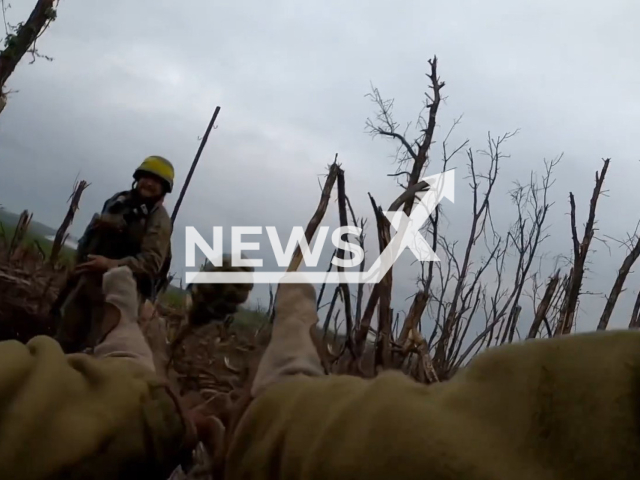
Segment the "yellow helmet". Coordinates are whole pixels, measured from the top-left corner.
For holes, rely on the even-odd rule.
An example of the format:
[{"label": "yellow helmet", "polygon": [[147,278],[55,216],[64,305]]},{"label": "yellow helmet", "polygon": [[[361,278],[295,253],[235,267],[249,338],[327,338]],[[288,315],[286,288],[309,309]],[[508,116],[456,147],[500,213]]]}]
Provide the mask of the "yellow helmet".
[{"label": "yellow helmet", "polygon": [[145,173],[149,173],[154,175],[165,181],[167,185],[167,192],[169,193],[173,190],[174,176],[174,166],[166,158],[154,155],[147,157],[135,171],[133,176],[135,180],[138,180],[141,175]]}]

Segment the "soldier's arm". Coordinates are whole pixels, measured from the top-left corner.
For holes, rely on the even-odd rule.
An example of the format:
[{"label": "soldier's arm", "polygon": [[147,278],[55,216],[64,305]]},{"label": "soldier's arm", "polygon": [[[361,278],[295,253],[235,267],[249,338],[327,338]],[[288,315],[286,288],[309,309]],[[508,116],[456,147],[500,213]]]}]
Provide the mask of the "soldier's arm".
[{"label": "soldier's arm", "polygon": [[15,341],[0,342],[0,425],[0,470],[4,479],[86,478],[101,479],[124,478],[151,478],[166,479],[170,473],[189,453],[195,442],[194,428],[176,398],[160,379],[148,370],[125,359],[98,359],[85,355],[64,355],[58,343],[48,337],[37,337],[25,345]]},{"label": "soldier's arm", "polygon": [[100,217],[95,213],[91,220],[87,226],[83,234],[78,241],[78,245],[76,251],[76,263],[81,263],[85,261],[86,257],[89,252],[88,248],[95,229],[96,220]]},{"label": "soldier's arm", "polygon": [[141,250],[139,254],[134,256],[130,256],[118,261],[119,265],[129,267],[135,275],[144,275],[153,278],[159,273],[170,247],[172,228],[171,221],[165,210],[160,209],[149,217],[149,224],[141,245]]},{"label": "soldier's arm", "polygon": [[[96,226],[97,221],[100,217],[100,214],[95,213],[93,216],[79,240],[78,242],[78,246],[76,250],[76,263],[82,263],[86,258],[87,254],[89,254],[88,247]],[[106,214],[108,206],[112,199],[105,201],[100,213]]]},{"label": "soldier's arm", "polygon": [[568,336],[497,348],[481,355],[451,380],[430,386],[421,385],[397,373],[386,373],[371,381],[347,376],[295,377],[270,387],[255,399],[240,422],[227,459],[227,478],[249,478],[257,480],[298,479],[417,479],[506,480],[524,478],[532,480],[621,479],[640,478],[640,431],[637,424],[640,407],[640,332],[611,332]]}]

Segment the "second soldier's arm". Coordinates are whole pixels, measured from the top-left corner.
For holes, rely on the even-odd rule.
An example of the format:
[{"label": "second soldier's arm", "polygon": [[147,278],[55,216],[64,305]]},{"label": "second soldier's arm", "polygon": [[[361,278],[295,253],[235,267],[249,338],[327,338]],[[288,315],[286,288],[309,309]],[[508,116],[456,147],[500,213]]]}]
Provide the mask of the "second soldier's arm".
[{"label": "second soldier's arm", "polygon": [[[80,264],[86,260],[87,256],[90,252],[88,248],[97,224],[98,219],[100,218],[100,214],[95,213],[87,226],[83,234],[78,241],[78,245],[76,251],[76,263]],[[112,199],[108,199],[103,205],[101,212],[101,214],[106,214],[108,205]]]}]

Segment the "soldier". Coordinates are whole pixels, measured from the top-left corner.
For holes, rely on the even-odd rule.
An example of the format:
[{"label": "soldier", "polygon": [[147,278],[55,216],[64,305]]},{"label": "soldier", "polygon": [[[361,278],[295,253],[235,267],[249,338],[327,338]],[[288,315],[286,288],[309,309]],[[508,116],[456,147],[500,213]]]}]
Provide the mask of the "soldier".
[{"label": "soldier", "polygon": [[79,242],[76,259],[76,267],[53,309],[53,313],[58,319],[56,338],[68,354],[95,345],[104,335],[101,324],[103,316],[103,296],[101,288],[101,276],[110,269],[120,266],[129,267],[136,279],[139,305],[143,305],[146,300],[155,298],[158,284],[166,278],[171,260],[171,244],[172,222],[163,204],[164,196],[173,190],[174,168],[168,160],[159,156],[149,156],[133,173],[134,182],[130,190],[117,193],[105,202],[101,213],[94,216]]}]

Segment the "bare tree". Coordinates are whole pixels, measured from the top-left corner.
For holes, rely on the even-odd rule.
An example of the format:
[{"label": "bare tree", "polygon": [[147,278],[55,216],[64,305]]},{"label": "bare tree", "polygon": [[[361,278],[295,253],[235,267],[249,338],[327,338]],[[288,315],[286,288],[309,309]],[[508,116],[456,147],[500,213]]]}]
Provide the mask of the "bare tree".
[{"label": "bare tree", "polygon": [[[552,303],[552,300],[556,291],[559,281],[559,271],[557,271],[553,277],[551,277],[548,283],[543,297],[536,310],[536,312],[527,338],[530,339],[536,338],[539,332],[540,327],[544,321],[548,327],[547,315]],[[553,335],[552,334],[549,328],[549,336]]]},{"label": "bare tree", "polygon": [[[461,289],[460,304],[456,315],[452,315],[453,306],[449,307],[449,312],[443,321],[450,322],[450,331],[445,328],[441,338],[447,334],[451,340],[446,354],[436,349],[435,361],[439,372],[453,373],[470,357],[486,346],[514,341],[522,311],[521,299],[526,283],[532,281],[531,268],[539,255],[540,247],[547,237],[546,226],[547,213],[553,204],[549,199],[549,191],[554,182],[553,169],[561,161],[560,157],[545,163],[545,170],[540,180],[532,171],[528,183],[524,185],[517,182],[510,192],[511,199],[516,208],[516,219],[511,225],[505,237],[499,236],[494,229],[489,207],[487,207],[487,220],[482,221],[477,213],[478,195],[474,193],[474,215],[470,230],[476,234],[469,239],[462,264],[457,263],[454,248],[444,248],[448,255],[454,256],[452,263],[456,266],[456,289]],[[494,242],[487,245],[488,257],[471,273],[468,267],[468,254],[480,238],[481,234]],[[472,317],[479,311],[480,303],[483,307],[485,328],[462,351],[462,342],[470,342],[466,338]],[[502,278],[508,270],[507,258],[515,259],[515,271],[511,276],[513,283],[507,285]],[[489,167],[489,174],[484,179],[488,184],[487,192],[497,176],[497,168]],[[487,152],[496,166],[501,156],[499,149],[495,147]],[[494,265],[493,276],[481,283],[480,277],[487,269],[490,262]],[[471,184],[473,190],[477,191],[478,181]],[[473,160],[470,156],[470,168],[472,172]],[[496,140],[489,146],[498,144]]]},{"label": "bare tree", "polygon": [[[365,240],[366,236],[364,232],[366,227],[367,221],[365,218],[357,219],[354,210],[348,197],[345,195],[346,202],[350,212],[352,220],[354,226],[359,226],[361,234],[357,237],[359,245],[365,254],[359,268],[359,272],[363,274],[366,264]],[[361,318],[362,308],[362,304],[364,296],[364,283],[359,283],[357,288],[356,299],[356,304],[354,329],[357,330]]]},{"label": "bare tree", "polygon": [[[344,282],[339,285],[342,291],[342,295],[345,313],[346,327],[346,347],[353,353],[352,333],[353,329],[353,316],[351,301],[351,295],[348,283]],[[348,227],[346,188],[345,185],[344,171],[339,169],[337,177],[338,197],[339,213],[340,227]],[[345,257],[345,250],[340,247],[337,251],[337,258],[344,261]],[[338,272],[344,272],[344,266],[338,266]]]},{"label": "bare tree", "polygon": [[[428,111],[428,120],[419,115],[418,123],[420,133],[417,139],[411,142],[407,140],[404,134],[399,132],[399,126],[393,118],[393,100],[384,100],[376,87],[369,96],[379,109],[375,120],[368,119],[366,124],[371,136],[381,136],[393,139],[399,142],[398,156],[401,166],[406,166],[406,162],[411,162],[410,170],[397,172],[396,176],[407,175],[406,183],[401,183],[404,190],[388,211],[398,211],[401,207],[406,216],[411,213],[417,194],[428,186],[419,180],[428,164],[429,153],[435,129],[437,113],[441,100],[441,91],[445,84],[439,80],[437,69],[438,63],[436,56],[429,61],[430,69],[429,77],[432,94],[426,94],[425,107]],[[377,350],[378,354],[376,361],[387,365],[390,361],[389,336],[391,329],[390,303],[392,284],[392,270],[390,269],[380,283],[374,286],[359,324],[355,340],[355,354],[360,357],[364,350],[372,319],[376,306],[380,300]],[[389,221],[371,198],[378,226],[378,235],[381,252],[391,238]]]},{"label": "bare tree", "polygon": [[[404,323],[400,334],[399,341],[401,345],[405,344],[410,333],[416,328],[421,329],[421,320],[429,299],[432,295],[431,288],[434,276],[434,266],[437,262],[429,262],[425,272],[425,262],[421,262],[421,274],[419,282],[421,288],[415,296],[412,304]],[[434,211],[430,216],[429,221],[426,228],[426,232],[431,234],[431,247],[434,253],[438,251],[439,235],[439,226],[441,209],[441,205],[437,205]],[[448,151],[448,141],[453,131],[459,123],[462,118],[458,118],[453,123],[442,144],[443,153],[442,172],[446,172],[450,159],[469,144],[467,139],[451,152]],[[426,344],[429,345],[433,340],[434,335]],[[443,289],[442,294],[447,289]],[[436,331],[434,327],[434,334]]]},{"label": "bare tree", "polygon": [[[532,172],[528,185],[517,184],[511,194],[518,216],[505,238],[497,234],[493,226],[490,205],[501,162],[506,156],[502,150],[503,144],[518,132],[512,132],[496,137],[488,136],[488,149],[478,152],[467,149],[469,176],[473,199],[469,233],[462,256],[458,256],[457,241],[450,241],[440,230],[441,206],[433,212],[427,226],[433,250],[440,250],[446,261],[438,264],[421,265],[419,287],[402,325],[394,351],[401,354],[395,365],[405,364],[405,355],[415,347],[425,346],[415,342],[414,330],[421,331],[423,314],[428,311],[434,325],[430,338],[424,342],[428,350],[434,346],[433,362],[439,375],[460,364],[477,348],[490,344],[496,327],[500,327],[496,342],[513,341],[522,309],[520,299],[540,246],[547,237],[545,223],[548,211],[552,205],[547,196],[552,183],[552,172],[560,158],[545,163],[545,172],[540,181]],[[404,190],[389,209],[400,208],[408,215],[415,201],[415,193],[426,188],[418,184],[428,164],[444,82],[439,81],[436,58],[430,62],[430,93],[425,104],[428,115],[426,119],[420,116],[418,122],[420,134],[416,140],[409,141],[406,132],[410,126],[403,132],[393,117],[393,100],[384,100],[376,88],[369,96],[379,109],[374,120],[367,120],[368,131],[374,136],[380,135],[395,140],[398,144],[396,155],[399,167],[392,177],[398,177]],[[376,364],[389,366],[389,337],[392,332],[391,303],[392,273],[388,272],[381,282],[375,286],[369,298],[356,335],[356,350],[361,356],[374,311],[378,305],[378,325],[376,345]],[[381,250],[388,244],[390,237],[388,221],[372,198],[378,229],[379,245]],[[463,348],[474,318],[484,309],[486,327],[467,348]],[[513,284],[509,286],[501,281],[510,248],[515,251],[517,262]],[[461,119],[457,119],[443,142],[443,171],[453,156],[467,146],[467,141],[449,153],[446,142]],[[494,263],[496,267],[497,288],[490,294],[482,277]],[[483,242],[487,255],[476,266],[473,252]],[[477,152],[490,160],[487,169],[478,168]],[[441,282],[433,282],[437,276]]]},{"label": "bare tree", "polygon": [[515,247],[518,257],[515,280],[511,295],[505,305],[511,305],[506,327],[502,339],[502,343],[513,341],[517,323],[516,316],[520,308],[519,302],[531,267],[541,244],[549,236],[545,234],[545,221],[549,210],[553,204],[548,199],[549,190],[553,183],[552,176],[553,169],[560,161],[560,157],[549,162],[545,161],[545,171],[540,185],[532,172],[529,184],[525,186],[518,184],[511,192],[512,201],[517,206],[517,218],[509,233],[511,244]]},{"label": "bare tree", "polygon": [[[391,297],[392,285],[392,273],[393,269],[389,269],[380,282],[376,285],[379,293],[378,320],[378,326],[376,342],[375,357],[375,365],[385,368],[390,365],[390,345],[392,325]],[[377,206],[373,198],[370,198],[375,214],[376,222],[378,226],[378,239],[380,252],[384,251],[391,239],[389,220],[384,215],[381,208]]]},{"label": "bare tree", "polygon": [[[446,369],[448,349],[461,318],[471,307],[474,292],[482,275],[498,251],[502,239],[494,234],[495,246],[491,252],[489,261],[484,262],[475,273],[469,286],[467,282],[470,271],[472,250],[474,246],[486,232],[487,223],[490,219],[490,200],[497,177],[500,162],[504,157],[501,148],[503,143],[516,133],[508,133],[495,139],[490,136],[488,140],[489,150],[481,152],[489,157],[490,164],[487,173],[477,172],[475,155],[471,149],[467,150],[470,183],[473,195],[472,206],[472,216],[468,238],[463,258],[459,266],[459,272],[450,304],[443,322],[442,332],[436,346],[434,357],[434,362],[437,370]],[[485,191],[480,191],[484,183]]]},{"label": "bare tree", "polygon": [[[401,170],[394,175],[407,175],[407,180],[403,188],[408,189],[417,184],[422,176],[424,169],[428,166],[429,152],[431,146],[436,125],[436,119],[441,100],[441,91],[446,83],[440,81],[437,70],[438,63],[437,56],[428,62],[430,66],[429,80],[432,94],[426,94],[425,108],[428,109],[428,117],[426,121],[421,115],[417,121],[420,128],[420,136],[411,143],[398,130],[399,125],[393,120],[393,100],[383,100],[378,90],[375,87],[369,96],[379,108],[376,124],[371,119],[367,120],[367,126],[371,135],[375,136],[379,135],[395,139],[400,142],[399,157],[401,168],[410,160],[411,164],[410,170]],[[403,209],[404,213],[409,215],[412,209],[415,195],[405,201]]]},{"label": "bare tree", "polygon": [[565,301],[561,314],[561,318],[556,328],[555,335],[566,334],[572,330],[576,310],[581,290],[585,269],[585,265],[590,245],[595,233],[595,222],[597,205],[608,168],[610,159],[605,159],[603,166],[600,172],[595,174],[595,186],[592,194],[587,222],[586,223],[582,241],[578,239],[576,220],[576,207],[574,195],[571,191],[569,195],[571,208],[570,217],[573,247],[573,265]]}]

